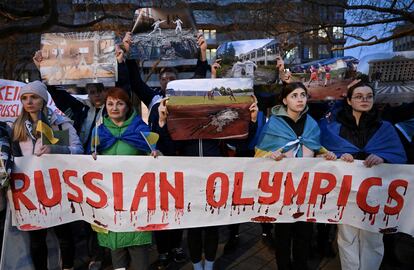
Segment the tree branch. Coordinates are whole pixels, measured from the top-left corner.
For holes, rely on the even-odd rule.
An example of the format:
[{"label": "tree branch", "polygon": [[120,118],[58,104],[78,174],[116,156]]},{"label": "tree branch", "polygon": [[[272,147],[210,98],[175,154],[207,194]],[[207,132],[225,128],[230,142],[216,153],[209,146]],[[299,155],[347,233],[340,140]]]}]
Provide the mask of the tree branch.
[{"label": "tree branch", "polygon": [[86,23],[80,24],[69,24],[61,22],[56,22],[56,25],[59,26],[67,28],[76,29],[93,26],[94,25],[98,23],[107,19],[116,19],[127,20],[132,21],[133,18],[132,17],[130,18],[118,15],[108,14],[106,14],[92,21]]},{"label": "tree branch", "polygon": [[385,43],[387,42],[398,38],[407,36],[412,35],[414,34],[414,28],[412,28],[409,30],[400,32],[383,38],[378,39],[375,41],[367,42],[363,42],[355,44],[348,46],[343,47],[345,48],[340,48],[343,49],[349,49],[364,46],[368,46]]}]

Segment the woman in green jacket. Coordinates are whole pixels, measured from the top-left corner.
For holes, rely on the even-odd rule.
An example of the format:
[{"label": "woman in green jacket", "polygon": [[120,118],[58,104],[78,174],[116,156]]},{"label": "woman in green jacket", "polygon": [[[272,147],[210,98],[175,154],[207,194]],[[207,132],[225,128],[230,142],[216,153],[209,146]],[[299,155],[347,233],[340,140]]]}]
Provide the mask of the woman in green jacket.
[{"label": "woman in green jacket", "polygon": [[[151,150],[148,142],[144,136],[150,133],[150,129],[137,114],[132,108],[132,104],[128,95],[123,89],[117,88],[111,88],[107,93],[105,105],[106,106],[107,116],[103,116],[103,123],[94,128],[91,149],[95,159],[97,154],[108,155],[149,155],[156,156],[156,152]],[[111,253],[113,268],[117,270],[128,269],[138,270],[143,269],[147,269],[149,264],[148,260],[149,256],[148,248],[151,243],[152,236],[150,232],[113,232],[94,227],[98,233],[98,241],[100,245],[111,249]]]}]

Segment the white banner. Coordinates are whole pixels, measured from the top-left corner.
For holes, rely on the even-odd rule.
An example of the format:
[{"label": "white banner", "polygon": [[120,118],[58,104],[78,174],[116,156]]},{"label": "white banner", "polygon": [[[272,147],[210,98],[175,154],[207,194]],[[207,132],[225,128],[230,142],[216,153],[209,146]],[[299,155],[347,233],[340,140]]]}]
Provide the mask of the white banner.
[{"label": "white banner", "polygon": [[414,219],[412,213],[414,206],[414,189],[411,185],[414,173],[414,166],[384,164],[368,169],[359,161],[350,164],[342,161],[327,161],[317,158],[285,159],[279,162],[260,158],[180,157],[160,157],[156,159],[146,156],[99,156],[95,162],[91,156],[71,155],[45,155],[16,158],[16,167],[8,196],[13,213],[13,224],[24,230],[39,229],[77,220],[83,220],[113,231],[155,230],[207,226],[246,222],[293,222],[300,221],[349,224],[359,228],[376,232],[389,232],[400,231],[414,235]]},{"label": "white banner", "polygon": [[[0,79],[0,121],[10,122],[14,122],[14,121],[20,113],[22,106],[20,100],[20,93],[19,95],[20,89],[26,84],[21,82],[8,80]],[[48,94],[49,101],[47,106],[57,113],[63,114],[56,106],[49,93]]]}]

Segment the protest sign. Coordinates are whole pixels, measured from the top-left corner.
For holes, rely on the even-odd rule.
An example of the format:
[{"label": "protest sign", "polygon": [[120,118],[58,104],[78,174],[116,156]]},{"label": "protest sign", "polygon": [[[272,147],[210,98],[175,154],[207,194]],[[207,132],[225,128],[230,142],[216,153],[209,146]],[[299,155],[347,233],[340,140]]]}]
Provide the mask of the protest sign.
[{"label": "protest sign", "polygon": [[[20,113],[22,106],[20,101],[20,97],[19,90],[26,84],[21,82],[8,80],[0,79],[0,121],[10,122],[14,122],[14,121]],[[49,93],[48,94],[48,107],[52,109],[55,113],[63,114],[56,106]]]},{"label": "protest sign", "polygon": [[410,51],[404,51],[400,52],[392,52],[371,54],[364,57],[359,62],[357,71],[366,75],[370,78],[372,84],[376,95],[375,99],[377,103],[398,103],[405,102],[409,103],[414,101],[414,52]]},{"label": "protest sign", "polygon": [[253,81],[249,78],[243,78],[239,79],[203,79],[175,80],[168,83],[166,92],[169,97],[167,104],[168,112],[168,130],[173,140],[200,139],[246,138],[248,134],[248,129],[250,121],[250,114],[249,107],[254,102],[253,93]]},{"label": "protest sign", "polygon": [[132,59],[138,59],[142,61],[149,60],[166,60],[174,66],[176,61],[187,59],[197,59],[199,48],[197,44],[197,32],[188,9],[184,8],[141,8],[136,11],[133,32],[132,43],[128,57]]},{"label": "protest sign", "polygon": [[84,86],[88,83],[102,83],[106,86],[114,86],[117,79],[117,63],[115,55],[115,34],[111,31],[105,32],[80,32],[58,33],[50,33],[42,34],[41,39],[41,52],[43,59],[40,64],[40,71],[42,79],[46,84],[53,85],[60,85],[75,84],[78,86]]},{"label": "protest sign", "polygon": [[227,42],[218,46],[216,59],[221,59],[221,70],[218,71],[220,77],[227,78],[253,78],[256,92],[260,98],[261,93],[279,94],[282,86],[282,76],[276,66],[278,59],[283,59],[285,64],[285,73],[290,72],[290,82],[303,82],[308,89],[310,101],[316,101],[342,99],[347,90],[347,85],[353,80],[349,78],[350,68],[345,60],[352,60],[344,57],[325,59],[315,61],[296,65],[297,49],[292,48],[285,52],[283,52],[278,41],[274,39],[258,39],[254,40],[243,40]]},{"label": "protest sign", "polygon": [[33,230],[78,220],[83,220],[112,231],[157,230],[222,225],[245,222],[294,222],[301,221],[351,225],[366,230],[383,233],[400,231],[414,235],[414,222],[411,210],[414,206],[414,189],[411,185],[414,169],[413,165],[397,165],[383,164],[367,169],[360,160],[350,163],[339,161],[327,161],[317,158],[286,158],[279,162],[264,158],[178,157],[160,157],[156,159],[148,156],[99,156],[96,162],[91,156],[71,155],[44,155],[40,157],[35,156],[16,158],[16,171],[12,174],[11,189],[8,196],[13,213],[13,224],[22,230]]}]

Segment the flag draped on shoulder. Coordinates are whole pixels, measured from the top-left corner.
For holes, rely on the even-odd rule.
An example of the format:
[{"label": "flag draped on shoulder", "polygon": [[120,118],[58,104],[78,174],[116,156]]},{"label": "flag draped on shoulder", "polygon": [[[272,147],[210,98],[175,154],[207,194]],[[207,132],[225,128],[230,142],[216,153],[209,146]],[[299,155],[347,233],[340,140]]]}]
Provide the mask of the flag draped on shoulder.
[{"label": "flag draped on shoulder", "polygon": [[136,148],[140,150],[148,153],[156,149],[156,144],[159,138],[158,134],[150,131],[150,129],[146,123],[139,117],[134,117],[134,118],[126,130],[119,136],[114,136],[110,131],[105,125],[101,123],[94,128],[92,135],[91,148],[91,152],[101,152],[109,148],[117,142],[115,141],[121,140]]}]

